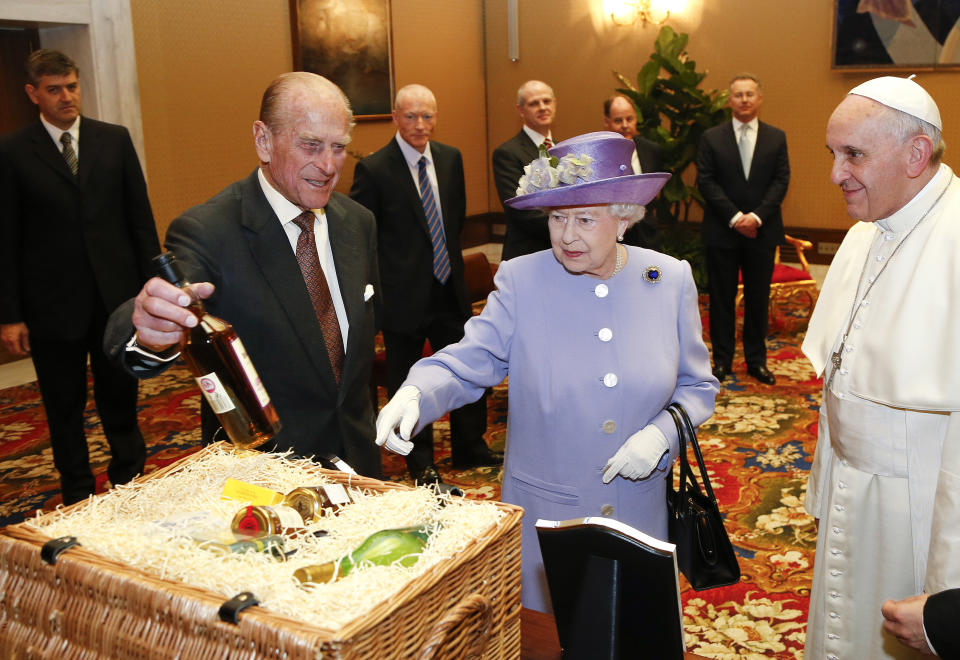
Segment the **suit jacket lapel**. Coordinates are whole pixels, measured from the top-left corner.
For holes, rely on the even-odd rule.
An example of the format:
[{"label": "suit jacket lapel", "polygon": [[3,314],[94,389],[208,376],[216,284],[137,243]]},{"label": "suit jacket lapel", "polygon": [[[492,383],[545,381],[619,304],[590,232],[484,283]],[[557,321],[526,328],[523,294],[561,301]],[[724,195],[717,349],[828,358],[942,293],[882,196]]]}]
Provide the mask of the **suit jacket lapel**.
[{"label": "suit jacket lapel", "polygon": [[[341,383],[346,383],[363,361],[358,354],[364,320],[364,305],[368,303],[362,299],[366,285],[372,283],[366,280],[366,269],[368,261],[364,239],[354,223],[350,222],[342,202],[335,196],[331,196],[325,211],[329,238],[340,291],[350,329],[345,350],[344,370]],[[341,395],[346,391],[347,387],[341,387]]]},{"label": "suit jacket lapel", "polygon": [[[429,237],[430,233],[419,190],[411,175],[409,166],[395,138],[391,141],[392,147],[390,154],[391,165],[390,170],[395,179],[395,183],[407,198],[413,214],[417,217],[424,232]],[[434,159],[436,159],[436,153],[432,152]],[[439,168],[437,170],[439,179]],[[443,208],[441,199],[441,210]],[[435,161],[435,169],[437,168]]]},{"label": "suit jacket lapel", "polygon": [[332,396],[336,396],[337,387],[321,331],[295,255],[290,248],[287,236],[276,215],[264,196],[260,187],[256,170],[245,182],[241,205],[241,222],[253,258],[291,322],[291,326],[300,338],[303,346]]},{"label": "suit jacket lapel", "polygon": [[77,179],[70,170],[62,154],[41,122],[38,119],[31,132],[31,139],[33,143],[34,151],[39,159],[72,184],[79,185]]},{"label": "suit jacket lapel", "polygon": [[451,203],[450,196],[451,186],[448,179],[451,175],[451,168],[447,159],[448,152],[433,143],[431,148],[437,180],[444,226],[446,235],[449,236],[451,232],[450,224],[452,216],[451,212],[449,211]]},{"label": "suit jacket lapel", "polygon": [[81,119],[80,126],[80,145],[81,149],[79,153],[77,182],[83,188],[95,167],[102,150],[102,138],[99,128],[86,119]]},{"label": "suit jacket lapel", "polygon": [[525,159],[528,163],[539,157],[539,145],[535,143],[523,129],[521,129],[519,136],[525,152]]}]

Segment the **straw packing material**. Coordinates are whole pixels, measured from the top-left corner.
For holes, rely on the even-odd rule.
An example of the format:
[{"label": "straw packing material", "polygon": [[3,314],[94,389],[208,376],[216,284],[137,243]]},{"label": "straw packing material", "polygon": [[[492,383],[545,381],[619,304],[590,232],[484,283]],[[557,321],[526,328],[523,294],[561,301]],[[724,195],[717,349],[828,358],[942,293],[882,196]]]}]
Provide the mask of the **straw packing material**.
[{"label": "straw packing material", "polygon": [[[305,527],[308,533],[287,539],[286,551],[296,551],[285,561],[266,553],[219,555],[200,547],[192,538],[177,531],[178,523],[191,516],[228,532],[231,518],[246,502],[220,500],[225,481],[230,477],[285,493],[300,486],[328,483],[335,481],[309,460],[294,460],[285,455],[211,448],[162,476],[124,485],[67,511],[60,509],[25,523],[48,537],[76,536],[82,546],[108,559],[121,562],[158,577],[199,587],[228,599],[243,591],[252,591],[265,609],[329,630],[337,630],[401,592],[413,578],[430,571],[437,563],[454,557],[472,543],[494,535],[505,513],[493,503],[438,495],[434,488],[396,488],[378,492],[352,486],[350,480],[337,480],[347,487],[354,502],[335,516],[325,516]],[[412,566],[361,566],[342,579],[332,583],[301,585],[292,575],[300,567],[336,560],[354,550],[366,537],[378,530],[428,524],[434,531],[419,561]],[[328,535],[318,537],[309,532],[325,530]]]}]

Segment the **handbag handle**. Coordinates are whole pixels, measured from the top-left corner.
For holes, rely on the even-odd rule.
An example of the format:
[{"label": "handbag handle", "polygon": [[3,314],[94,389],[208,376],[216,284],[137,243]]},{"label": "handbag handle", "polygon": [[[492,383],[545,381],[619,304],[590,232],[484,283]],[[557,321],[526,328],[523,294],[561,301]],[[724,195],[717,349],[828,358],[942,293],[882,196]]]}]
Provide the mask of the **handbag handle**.
[{"label": "handbag handle", "polygon": [[[685,435],[693,449],[707,497],[712,501],[716,500],[708,475],[693,425],[687,413],[681,404],[673,401],[667,409],[673,418],[678,430],[680,440],[681,474],[688,471],[695,484],[697,482],[687,459],[685,445]],[[685,479],[682,478],[680,487],[681,497],[684,489]]]}]

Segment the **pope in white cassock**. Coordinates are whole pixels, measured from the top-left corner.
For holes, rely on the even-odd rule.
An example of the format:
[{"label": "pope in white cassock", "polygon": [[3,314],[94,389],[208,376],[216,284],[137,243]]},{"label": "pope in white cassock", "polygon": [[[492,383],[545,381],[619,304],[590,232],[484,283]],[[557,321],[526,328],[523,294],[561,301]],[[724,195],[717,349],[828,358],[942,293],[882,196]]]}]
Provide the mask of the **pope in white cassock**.
[{"label": "pope in white cassock", "polygon": [[883,76],[854,88],[833,112],[827,127],[827,146],[833,157],[831,181],[841,187],[850,216],[859,221],[846,236],[830,267],[802,349],[824,381],[817,447],[808,485],[805,508],[820,521],[805,653],[805,659],[914,658],[918,652],[901,645],[883,629],[882,602],[960,585],[960,182],[948,166],[940,162],[944,148],[940,113],[931,95],[910,79]]}]

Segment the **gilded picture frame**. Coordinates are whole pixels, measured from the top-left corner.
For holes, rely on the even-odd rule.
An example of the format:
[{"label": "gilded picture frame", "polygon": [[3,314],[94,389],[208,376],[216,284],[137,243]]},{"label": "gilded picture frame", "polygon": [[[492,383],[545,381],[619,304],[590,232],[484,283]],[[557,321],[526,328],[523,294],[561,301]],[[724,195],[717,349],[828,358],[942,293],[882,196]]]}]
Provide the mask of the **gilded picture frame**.
[{"label": "gilded picture frame", "polygon": [[391,17],[390,0],[290,0],[290,8],[294,69],[313,72],[328,78],[339,86],[350,100],[357,121],[390,119],[394,88],[392,60]]}]

